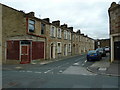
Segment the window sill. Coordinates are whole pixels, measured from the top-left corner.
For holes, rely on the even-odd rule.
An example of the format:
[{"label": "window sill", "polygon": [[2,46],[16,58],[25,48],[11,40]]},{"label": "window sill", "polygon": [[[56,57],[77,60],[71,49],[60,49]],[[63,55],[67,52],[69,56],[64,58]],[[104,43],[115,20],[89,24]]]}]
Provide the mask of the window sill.
[{"label": "window sill", "polygon": [[51,36],[51,38],[56,38],[53,36]]},{"label": "window sill", "polygon": [[61,38],[57,37],[59,38],[57,39],[63,39]]}]

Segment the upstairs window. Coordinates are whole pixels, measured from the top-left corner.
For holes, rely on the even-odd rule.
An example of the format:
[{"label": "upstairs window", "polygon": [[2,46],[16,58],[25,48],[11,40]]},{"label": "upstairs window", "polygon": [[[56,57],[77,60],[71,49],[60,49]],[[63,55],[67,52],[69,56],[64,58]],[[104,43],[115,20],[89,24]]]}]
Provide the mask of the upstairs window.
[{"label": "upstairs window", "polygon": [[79,41],[81,41],[81,36],[79,36]]},{"label": "upstairs window", "polygon": [[64,39],[67,39],[67,35],[68,37],[67,32],[65,29],[64,34]]},{"label": "upstairs window", "polygon": [[67,35],[68,33],[68,37],[67,37],[70,41],[70,35],[68,31]]},{"label": "upstairs window", "polygon": [[57,30],[57,37],[60,38],[61,38],[61,29],[59,27]]},{"label": "upstairs window", "polygon": [[71,41],[71,32],[69,32],[70,38]]},{"label": "upstairs window", "polygon": [[45,24],[41,23],[41,34],[45,34]]},{"label": "upstairs window", "polygon": [[71,32],[68,32],[68,39],[71,40]]},{"label": "upstairs window", "polygon": [[74,35],[72,35],[72,38],[74,42]]},{"label": "upstairs window", "polygon": [[29,32],[34,32],[35,30],[35,21],[33,20],[29,20],[28,22],[28,26]]},{"label": "upstairs window", "polygon": [[51,28],[50,35],[51,37],[55,37],[56,36],[55,33],[56,35],[55,28],[53,25]]},{"label": "upstairs window", "polygon": [[76,34],[76,41],[78,41],[78,36]]}]

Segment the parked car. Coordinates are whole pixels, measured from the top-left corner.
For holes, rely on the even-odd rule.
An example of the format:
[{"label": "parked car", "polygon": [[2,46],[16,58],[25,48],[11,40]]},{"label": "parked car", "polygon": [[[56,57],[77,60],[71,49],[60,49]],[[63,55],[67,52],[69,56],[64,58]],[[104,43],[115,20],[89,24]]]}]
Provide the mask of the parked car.
[{"label": "parked car", "polygon": [[106,47],[104,48],[106,53],[110,53],[110,48],[108,47]]},{"label": "parked car", "polygon": [[88,52],[87,57],[87,61],[94,60],[100,60],[101,59],[101,55],[98,51],[94,50],[92,50]]},{"label": "parked car", "polygon": [[96,51],[98,51],[101,55],[103,57],[107,56],[106,55],[105,49],[103,48],[97,48]]}]

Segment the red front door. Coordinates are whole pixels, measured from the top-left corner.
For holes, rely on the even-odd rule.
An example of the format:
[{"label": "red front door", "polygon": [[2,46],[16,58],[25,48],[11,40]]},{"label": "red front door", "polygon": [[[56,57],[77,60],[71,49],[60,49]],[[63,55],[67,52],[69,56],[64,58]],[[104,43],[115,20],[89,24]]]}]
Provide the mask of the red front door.
[{"label": "red front door", "polygon": [[30,45],[21,45],[21,62],[19,63],[23,64],[30,63]]}]

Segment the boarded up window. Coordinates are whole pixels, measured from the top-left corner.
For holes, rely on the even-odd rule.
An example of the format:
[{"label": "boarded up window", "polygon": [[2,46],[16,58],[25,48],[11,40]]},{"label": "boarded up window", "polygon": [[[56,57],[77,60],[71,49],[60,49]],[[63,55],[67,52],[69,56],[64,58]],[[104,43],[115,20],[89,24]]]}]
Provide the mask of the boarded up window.
[{"label": "boarded up window", "polygon": [[44,42],[32,42],[32,60],[39,59],[45,58],[44,57]]},{"label": "boarded up window", "polygon": [[19,41],[7,41],[7,59],[14,60],[19,60]]}]

